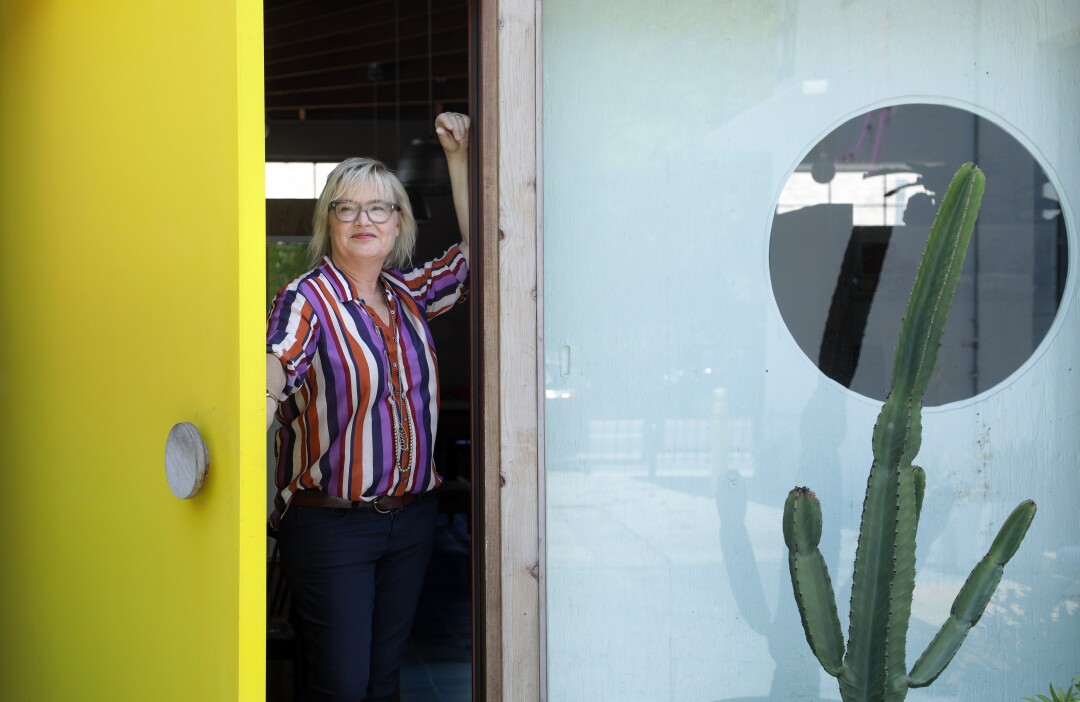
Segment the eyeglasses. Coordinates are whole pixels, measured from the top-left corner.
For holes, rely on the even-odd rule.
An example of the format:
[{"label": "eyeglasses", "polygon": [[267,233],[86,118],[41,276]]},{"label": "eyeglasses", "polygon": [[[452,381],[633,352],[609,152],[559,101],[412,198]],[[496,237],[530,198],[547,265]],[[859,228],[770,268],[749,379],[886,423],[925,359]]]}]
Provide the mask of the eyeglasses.
[{"label": "eyeglasses", "polygon": [[338,220],[344,223],[355,222],[359,217],[361,212],[366,213],[370,222],[374,224],[382,224],[388,221],[395,210],[401,210],[396,203],[381,201],[373,201],[362,204],[346,200],[336,201],[330,203],[331,209]]}]

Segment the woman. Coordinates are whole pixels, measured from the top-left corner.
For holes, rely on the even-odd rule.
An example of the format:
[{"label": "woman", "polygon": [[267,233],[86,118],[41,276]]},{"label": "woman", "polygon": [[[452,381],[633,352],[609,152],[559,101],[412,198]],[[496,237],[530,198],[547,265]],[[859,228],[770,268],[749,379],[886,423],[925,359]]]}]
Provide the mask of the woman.
[{"label": "woman", "polygon": [[395,694],[401,655],[412,624],[433,542],[436,504],[432,491],[441,484],[431,459],[439,411],[438,371],[428,321],[464,299],[468,285],[468,146],[470,121],[466,115],[443,113],[435,120],[436,132],[446,155],[461,240],[436,261],[407,267],[417,235],[408,197],[398,179],[379,162],[354,157],[333,170],[316,205],[311,252],[315,268],[285,286],[276,297],[267,324],[267,425],[276,413],[283,426],[277,434],[277,496],[271,522],[278,527],[282,562],[304,638],[306,695],[308,700],[391,700]]}]

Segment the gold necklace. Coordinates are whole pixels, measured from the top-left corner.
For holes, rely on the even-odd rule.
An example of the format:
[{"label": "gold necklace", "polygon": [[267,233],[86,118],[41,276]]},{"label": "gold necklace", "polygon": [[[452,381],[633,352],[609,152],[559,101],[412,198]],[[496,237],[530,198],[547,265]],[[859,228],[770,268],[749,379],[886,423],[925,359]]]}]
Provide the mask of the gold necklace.
[{"label": "gold necklace", "polygon": [[[372,319],[373,325],[383,345],[384,355],[386,359],[387,389],[390,401],[392,423],[395,440],[395,449],[396,463],[399,474],[403,474],[409,470],[401,464],[406,445],[412,446],[412,427],[408,411],[404,413],[398,403],[402,401],[408,403],[404,391],[405,383],[404,364],[399,369],[397,363],[390,356],[389,346],[378,321],[369,309],[364,299],[360,298],[359,302],[365,313]],[[380,281],[384,291],[389,320],[389,325],[393,327],[395,353],[400,357],[400,335],[390,290]],[[395,393],[390,373],[398,373],[398,386],[402,389]]]}]

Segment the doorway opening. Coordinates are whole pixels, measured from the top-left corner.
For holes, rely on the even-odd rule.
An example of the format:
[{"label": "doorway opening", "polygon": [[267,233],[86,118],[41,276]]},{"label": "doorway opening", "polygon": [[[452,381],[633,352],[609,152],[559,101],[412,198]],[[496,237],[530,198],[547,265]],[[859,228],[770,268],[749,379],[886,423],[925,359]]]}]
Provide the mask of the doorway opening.
[{"label": "doorway opening", "polygon": [[[388,164],[405,184],[420,229],[413,261],[433,260],[459,238],[444,160],[434,134],[434,117],[445,110],[471,114],[472,22],[468,0],[374,0],[264,0],[264,16],[267,191],[267,306],[280,287],[307,269],[306,250],[314,204],[327,174],[337,163],[351,156],[371,156]],[[471,442],[475,363],[468,305],[459,305],[430,324],[438,359],[441,394],[440,414],[433,458],[444,483],[438,492],[439,512],[436,543],[400,678],[400,702],[472,701],[474,597],[472,536],[481,517],[474,508],[478,473]],[[273,532],[268,533],[268,578],[267,701],[292,701],[299,673],[296,638],[288,617],[288,594],[280,577]],[[268,509],[273,509],[273,431],[268,438]],[[477,165],[474,157],[471,187],[475,197]]]}]

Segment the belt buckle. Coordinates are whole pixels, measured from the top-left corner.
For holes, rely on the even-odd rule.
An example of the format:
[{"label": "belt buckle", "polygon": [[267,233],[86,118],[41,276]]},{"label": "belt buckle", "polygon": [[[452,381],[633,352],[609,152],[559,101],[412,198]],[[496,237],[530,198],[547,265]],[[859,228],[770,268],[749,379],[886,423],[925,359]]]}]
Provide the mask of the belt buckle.
[{"label": "belt buckle", "polygon": [[372,505],[375,511],[380,514],[390,514],[392,511],[392,509],[385,509],[381,508],[379,502],[384,496],[378,496],[373,500]]}]

